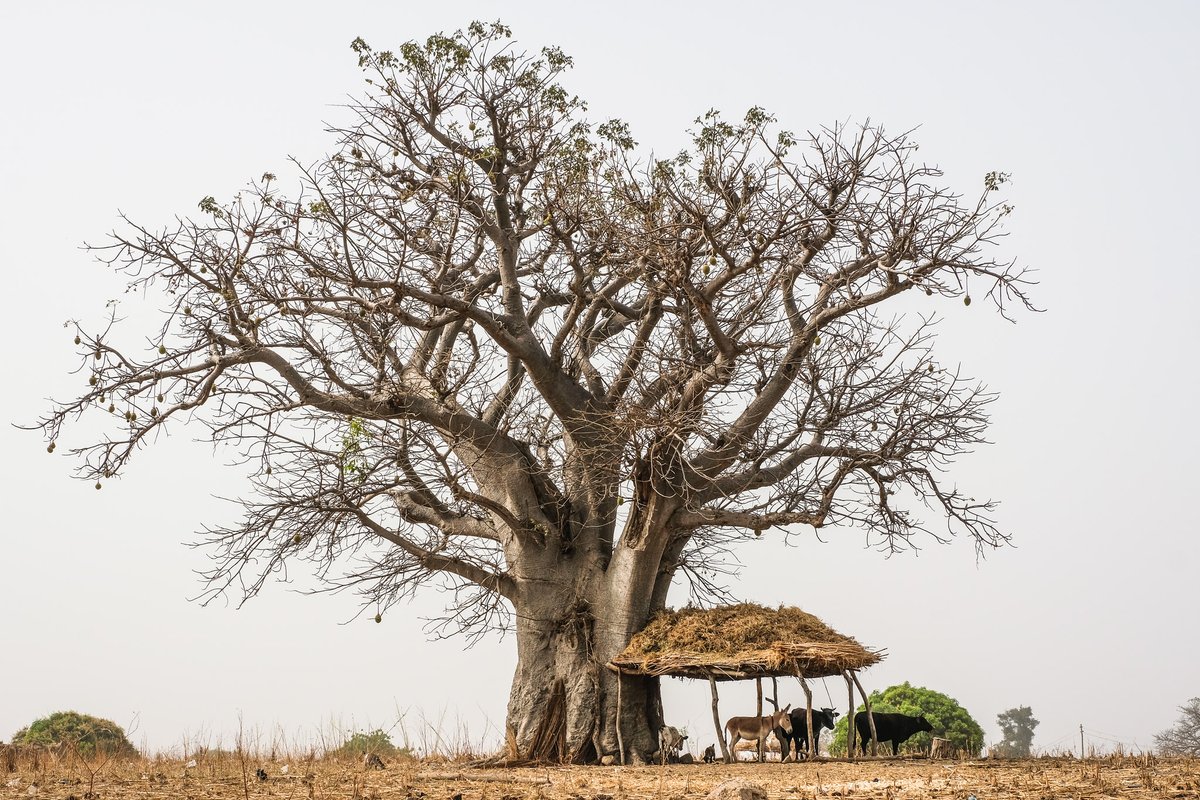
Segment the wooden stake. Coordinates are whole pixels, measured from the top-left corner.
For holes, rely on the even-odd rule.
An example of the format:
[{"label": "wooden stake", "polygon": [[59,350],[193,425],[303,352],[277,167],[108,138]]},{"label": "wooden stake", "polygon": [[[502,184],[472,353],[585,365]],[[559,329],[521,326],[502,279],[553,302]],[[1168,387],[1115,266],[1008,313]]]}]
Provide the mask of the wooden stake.
[{"label": "wooden stake", "polygon": [[619,752],[618,757],[619,764],[625,765],[625,752],[621,727],[622,707],[622,674],[619,670],[617,673],[618,678],[616,702],[617,703],[616,720],[616,734]]},{"label": "wooden stake", "polygon": [[715,680],[710,674],[709,678],[712,700],[711,709],[718,742],[719,742],[724,762],[727,764],[732,763],[731,756],[720,720],[718,704],[718,694]]},{"label": "wooden stake", "polygon": [[872,711],[868,696],[859,680],[855,671],[851,669],[849,672],[863,700],[872,738],[871,753],[872,757],[878,756],[878,739]]},{"label": "wooden stake", "polygon": [[[813,734],[812,697],[812,692],[807,683],[802,673],[797,668],[797,676],[806,695],[806,720],[808,736],[807,745],[807,755],[811,758],[816,755],[815,738]],[[798,753],[796,757],[798,761]]]},{"label": "wooden stake", "polygon": [[[763,701],[762,678],[756,678],[757,696],[757,714],[760,728],[763,715]],[[765,762],[765,741],[768,735],[764,734],[759,736],[757,743],[757,754],[759,763]]]},{"label": "wooden stake", "polygon": [[856,727],[854,723],[854,686],[847,672],[843,671],[842,673],[846,683],[848,691],[848,728],[847,732],[848,742],[848,757],[851,762],[856,761],[855,750]]}]

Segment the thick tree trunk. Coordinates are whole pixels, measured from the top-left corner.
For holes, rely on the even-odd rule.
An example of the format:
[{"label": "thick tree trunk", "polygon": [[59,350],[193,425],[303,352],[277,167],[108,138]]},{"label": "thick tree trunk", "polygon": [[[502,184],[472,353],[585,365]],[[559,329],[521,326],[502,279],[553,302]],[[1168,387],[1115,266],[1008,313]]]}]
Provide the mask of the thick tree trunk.
[{"label": "thick tree trunk", "polygon": [[589,761],[595,758],[593,742],[599,705],[596,666],[590,656],[592,634],[586,618],[561,608],[517,608],[517,635],[518,663],[510,694],[508,715],[510,757],[550,761]]},{"label": "thick tree trunk", "polygon": [[[650,614],[653,579],[635,580],[633,575],[610,569],[597,581],[586,581],[581,574],[558,575],[559,580],[545,580],[514,598],[518,663],[510,694],[507,726],[509,757],[542,761],[588,763],[607,755],[618,756],[617,725],[617,675],[604,665],[627,645],[631,636],[643,627]],[[647,761],[658,748],[657,731],[663,724],[658,680],[627,675],[622,682],[621,731],[627,764]],[[562,591],[563,585],[580,587],[574,591]]]}]

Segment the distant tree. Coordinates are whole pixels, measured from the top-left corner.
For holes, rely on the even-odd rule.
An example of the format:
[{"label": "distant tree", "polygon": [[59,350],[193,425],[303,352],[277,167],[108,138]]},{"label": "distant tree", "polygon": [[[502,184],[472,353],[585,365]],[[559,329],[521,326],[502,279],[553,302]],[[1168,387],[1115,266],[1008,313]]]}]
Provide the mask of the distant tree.
[{"label": "distant tree", "polygon": [[407,748],[398,748],[392,742],[389,734],[380,728],[370,732],[358,732],[349,737],[343,744],[329,754],[334,757],[344,757],[356,760],[361,759],[364,754],[371,754],[385,756],[411,755]]},{"label": "distant tree", "polygon": [[1002,740],[994,749],[998,755],[1015,758],[1028,758],[1031,753],[1031,748],[1034,736],[1034,730],[1040,722],[1033,717],[1031,707],[1025,706],[1010,709],[997,715],[997,721],[1002,733]]},{"label": "distant tree", "polygon": [[1174,726],[1155,735],[1155,744],[1159,754],[1166,755],[1200,757],[1200,697],[1195,697],[1179,708],[1181,716]]},{"label": "distant tree", "polygon": [[72,711],[56,712],[37,720],[27,727],[15,732],[12,744],[31,744],[54,745],[65,743],[74,746],[82,756],[90,756],[99,752],[121,757],[137,757],[138,751],[128,740],[123,729],[112,721]]},{"label": "distant tree", "polygon": [[[1025,270],[993,252],[1012,207],[997,198],[1007,175],[988,172],[975,198],[952,191],[913,140],[872,126],[841,126],[793,136],[759,107],[732,121],[712,111],[696,121],[688,148],[667,160],[640,152],[625,122],[587,120],[585,103],[559,84],[572,59],[554,46],[524,54],[502,24],[479,24],[386,51],[352,43],[368,82],[328,157],[299,171],[296,190],[269,172],[227,201],[205,196],[196,214],[160,229],[129,221],[94,252],[129,279],[128,295],[160,306],[153,325],[130,336],[119,321],[146,317],[115,310],[108,326],[76,325],[73,334],[86,387],[42,421],[52,452],[65,425],[86,414],[106,426],[72,451],[97,489],[123,471],[133,454],[185,426],[201,425],[244,458],[249,477],[242,520],[208,527],[210,597],[230,591],[247,597],[307,561],[331,591],[354,587],[376,614],[429,585],[447,589],[450,630],[514,629],[518,660],[509,698],[506,739],[524,757],[589,761],[617,750],[616,676],[604,666],[666,603],[672,584],[684,577],[700,601],[726,600],[730,550],[770,529],[858,528],[872,546],[892,551],[961,534],[983,550],[1009,541],[993,519],[994,503],[958,489],[947,467],[985,441],[992,393],[934,355],[937,308],[987,298],[1000,313],[1027,305]],[[626,748],[644,755],[657,749],[658,679],[625,679],[621,727]]]},{"label": "distant tree", "polygon": [[[931,736],[949,739],[958,749],[976,755],[982,746],[983,734],[982,728],[956,700],[944,694],[922,687],[915,687],[906,682],[869,695],[872,711],[899,713],[915,716],[925,716],[934,728],[931,732],[919,732],[901,745],[901,752],[916,752],[929,749]],[[847,725],[853,715],[838,720],[830,746],[831,755],[845,755],[847,751]],[[866,710],[861,704],[855,712]]]}]

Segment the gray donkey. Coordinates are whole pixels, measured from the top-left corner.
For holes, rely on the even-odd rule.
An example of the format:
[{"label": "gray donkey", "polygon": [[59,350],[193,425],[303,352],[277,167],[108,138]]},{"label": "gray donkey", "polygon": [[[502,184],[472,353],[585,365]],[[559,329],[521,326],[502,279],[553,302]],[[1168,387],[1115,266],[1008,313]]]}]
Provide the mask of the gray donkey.
[{"label": "gray donkey", "polygon": [[729,718],[725,726],[725,731],[729,750],[732,756],[735,744],[742,739],[758,741],[778,728],[782,728],[789,736],[793,729],[791,719],[789,715],[790,704],[768,716],[757,717],[753,716]]}]

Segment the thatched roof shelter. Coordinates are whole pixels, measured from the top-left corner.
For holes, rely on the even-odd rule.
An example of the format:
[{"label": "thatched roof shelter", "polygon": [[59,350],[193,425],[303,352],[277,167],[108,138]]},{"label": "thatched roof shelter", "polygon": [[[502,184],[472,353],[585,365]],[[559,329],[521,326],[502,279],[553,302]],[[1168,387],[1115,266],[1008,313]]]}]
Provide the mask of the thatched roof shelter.
[{"label": "thatched roof shelter", "polygon": [[[773,610],[757,604],[747,603],[705,610],[693,608],[659,612],[607,666],[621,675],[670,676],[709,680],[711,690],[714,727],[725,763],[733,762],[720,719],[716,681],[758,679],[758,715],[762,720],[762,678],[792,676],[799,678],[806,694],[809,755],[814,755],[815,738],[812,726],[812,694],[806,679],[842,675],[848,686],[848,707],[853,711],[855,685],[864,699],[874,736],[874,725],[867,696],[855,672],[875,664],[885,657],[884,650],[869,650],[852,638],[839,633],[816,617],[798,608],[783,606]],[[621,682],[618,677],[617,696],[618,715],[617,738],[623,764],[625,756],[620,724]],[[758,736],[759,757],[762,761],[765,736]]]},{"label": "thatched roof shelter", "polygon": [[744,604],[708,609],[686,608],[658,613],[609,664],[610,668],[622,673],[655,676],[667,675],[699,679],[738,680],[765,677],[798,676],[813,678],[839,675],[848,670],[859,670],[875,664],[885,657],[885,650],[868,650],[857,641],[836,631],[814,616],[798,608],[785,606],[773,610],[756,604]]}]

